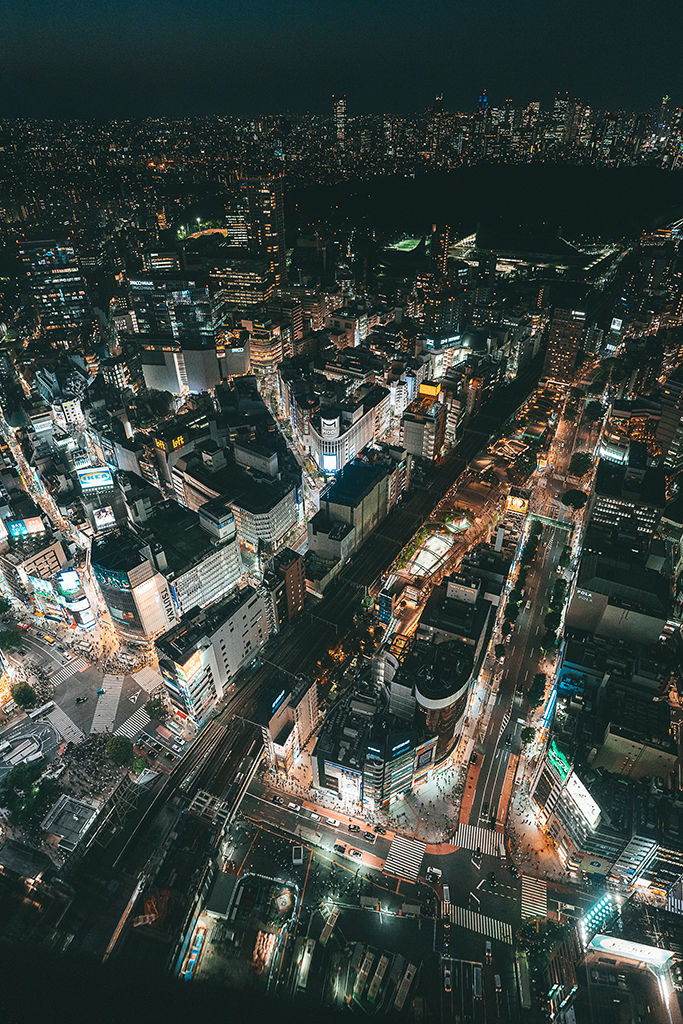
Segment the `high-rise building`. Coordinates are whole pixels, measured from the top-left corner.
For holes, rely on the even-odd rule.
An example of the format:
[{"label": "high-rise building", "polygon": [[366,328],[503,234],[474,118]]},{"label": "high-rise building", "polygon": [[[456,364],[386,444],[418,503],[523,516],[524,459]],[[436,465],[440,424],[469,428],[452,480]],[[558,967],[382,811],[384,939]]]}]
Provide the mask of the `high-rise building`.
[{"label": "high-rise building", "polygon": [[112,536],[101,544],[93,546],[91,564],[103,598],[115,627],[122,639],[128,643],[144,644],[173,625],[176,620],[176,612],[170,586],[165,578],[141,550],[141,542],[129,534],[123,536]]},{"label": "high-rise building", "polygon": [[34,305],[43,330],[66,329],[77,327],[92,320],[92,314],[78,260],[73,246],[63,241],[48,240],[25,243],[20,253],[26,266]]},{"label": "high-rise building", "polygon": [[277,288],[287,281],[283,181],[282,176],[244,176],[240,183],[241,194],[246,212],[246,222],[249,247],[265,256],[274,277],[274,283]]},{"label": "high-rise building", "polygon": [[334,128],[338,146],[343,147],[345,139],[346,109],[346,96],[333,96],[333,114]]},{"label": "high-rise building", "polygon": [[436,273],[445,276],[447,273],[447,264],[449,252],[449,243],[450,229],[447,224],[438,229],[435,223],[432,228],[430,251],[433,266]]},{"label": "high-rise building", "polygon": [[581,310],[554,308],[543,372],[543,377],[546,381],[565,384],[572,381],[577,358],[585,327],[586,313]]},{"label": "high-rise building", "polygon": [[275,557],[273,566],[274,572],[283,580],[288,620],[291,619],[303,609],[306,590],[304,562],[303,557],[298,553],[285,546]]},{"label": "high-rise building", "polygon": [[165,682],[168,695],[176,713],[196,726],[201,725],[229,689],[233,676],[256,655],[268,638],[270,630],[266,595],[247,586],[235,596],[229,596],[203,610],[193,609],[175,626],[157,638],[155,645],[159,658],[159,666]]}]

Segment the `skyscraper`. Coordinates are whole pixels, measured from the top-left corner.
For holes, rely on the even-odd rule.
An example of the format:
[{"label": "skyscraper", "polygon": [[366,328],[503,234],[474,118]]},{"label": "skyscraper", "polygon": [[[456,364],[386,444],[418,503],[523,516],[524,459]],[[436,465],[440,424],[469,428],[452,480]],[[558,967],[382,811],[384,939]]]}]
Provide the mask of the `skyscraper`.
[{"label": "skyscraper", "polygon": [[248,245],[266,257],[277,288],[287,280],[283,184],[283,177],[272,175],[270,176],[246,176],[241,179],[240,189],[246,213]]},{"label": "skyscraper", "polygon": [[26,265],[35,309],[44,331],[74,328],[92,320],[92,314],[74,247],[67,242],[48,240],[26,243],[21,250],[22,259]]},{"label": "skyscraper", "polygon": [[585,328],[586,315],[584,311],[556,308],[553,314],[543,372],[543,378],[548,381],[565,384],[571,382],[575,368],[577,356]]},{"label": "skyscraper", "polygon": [[346,105],[346,96],[333,96],[333,119],[337,142],[338,147],[343,147],[345,139]]}]

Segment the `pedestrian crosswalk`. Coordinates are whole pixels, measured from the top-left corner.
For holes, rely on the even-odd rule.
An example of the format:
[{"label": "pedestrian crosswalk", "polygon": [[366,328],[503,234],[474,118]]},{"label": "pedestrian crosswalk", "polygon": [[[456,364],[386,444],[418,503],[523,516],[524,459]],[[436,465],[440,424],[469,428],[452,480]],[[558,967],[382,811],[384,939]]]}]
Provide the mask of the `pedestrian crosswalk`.
[{"label": "pedestrian crosswalk", "polygon": [[456,925],[471,931],[475,931],[494,939],[512,944],[513,936],[511,925],[507,923],[455,905],[442,903],[442,915]]},{"label": "pedestrian crosswalk", "polygon": [[138,708],[131,717],[115,730],[115,735],[122,735],[132,739],[143,729],[147,726],[151,719],[145,708]]},{"label": "pedestrian crosswalk", "polygon": [[47,715],[48,720],[55,726],[63,740],[68,742],[79,743],[83,738],[84,734],[61,708],[55,707]]},{"label": "pedestrian crosswalk", "polygon": [[502,833],[477,827],[468,824],[460,823],[459,827],[452,840],[453,844],[467,850],[476,851],[480,850],[482,854],[493,856],[504,856],[505,854],[503,842],[504,838]]},{"label": "pedestrian crosswalk", "polygon": [[413,882],[417,881],[424,856],[426,844],[422,842],[404,837],[396,834],[393,840],[383,869],[384,873]]},{"label": "pedestrian crosswalk", "polygon": [[523,874],[521,890],[521,914],[523,919],[547,919],[547,884],[546,880]]},{"label": "pedestrian crosswalk", "polygon": [[89,665],[88,661],[82,658],[77,658],[70,662],[52,676],[51,681],[52,685],[57,685],[69,678]]},{"label": "pedestrian crosswalk", "polygon": [[105,675],[103,680],[102,687],[103,692],[99,697],[90,731],[94,733],[111,732],[114,724],[124,680],[124,675]]}]

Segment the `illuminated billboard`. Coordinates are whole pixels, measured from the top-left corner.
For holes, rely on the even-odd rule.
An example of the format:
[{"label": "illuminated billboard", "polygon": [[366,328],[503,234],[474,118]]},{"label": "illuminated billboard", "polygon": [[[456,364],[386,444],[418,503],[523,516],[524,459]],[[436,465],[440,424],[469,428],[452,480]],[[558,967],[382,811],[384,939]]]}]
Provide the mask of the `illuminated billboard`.
[{"label": "illuminated billboard", "polygon": [[600,808],[590,795],[587,789],[578,777],[573,773],[566,782],[566,791],[571,797],[574,803],[591,828],[595,828],[600,818]]},{"label": "illuminated billboard", "polygon": [[526,514],[529,503],[528,499],[510,494],[507,498],[506,503],[506,511],[522,514]]},{"label": "illuminated billboard", "polygon": [[32,535],[45,532],[45,527],[41,517],[33,517],[28,519],[16,520],[8,520],[6,525],[10,535],[15,538],[25,536]]},{"label": "illuminated billboard", "polygon": [[93,514],[94,516],[95,524],[98,530],[115,525],[115,517],[111,506],[105,506],[94,510]]},{"label": "illuminated billboard", "polygon": [[74,570],[65,570],[58,574],[57,578],[60,591],[64,596],[69,597],[81,591],[81,582],[78,572]]},{"label": "illuminated billboard", "polygon": [[623,320],[619,318],[612,318],[610,330],[614,332],[619,332],[621,329],[623,324]]},{"label": "illuminated billboard", "polygon": [[646,963],[653,966],[663,967],[675,954],[668,950],[632,942],[620,938],[598,934],[590,941],[589,948],[601,952],[610,953],[624,959],[628,959],[638,963]]},{"label": "illuminated billboard", "polygon": [[54,588],[51,582],[30,576],[28,578],[35,594],[42,596],[51,600],[55,600],[56,597]]},{"label": "illuminated billboard", "polygon": [[193,654],[183,666],[176,665],[177,676],[188,684],[202,668],[202,662],[201,653],[198,651]]},{"label": "illuminated billboard", "polygon": [[559,749],[553,740],[548,749],[547,756],[552,766],[560,776],[563,782],[567,779],[571,772],[571,765],[567,758]]},{"label": "illuminated billboard", "polygon": [[332,473],[337,471],[337,458],[336,454],[323,454],[322,459],[323,464],[322,467],[324,473]]},{"label": "illuminated billboard", "polygon": [[105,489],[113,488],[113,478],[109,469],[102,467],[97,468],[77,469],[77,473],[82,490]]}]

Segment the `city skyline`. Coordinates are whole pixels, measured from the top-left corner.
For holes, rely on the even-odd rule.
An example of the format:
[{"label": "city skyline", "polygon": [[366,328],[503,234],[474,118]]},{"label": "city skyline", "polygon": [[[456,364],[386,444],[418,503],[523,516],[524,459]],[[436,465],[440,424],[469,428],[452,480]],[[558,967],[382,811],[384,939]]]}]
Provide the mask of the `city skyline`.
[{"label": "city skyline", "polygon": [[33,0],[4,17],[3,116],[90,117],[230,113],[252,116],[259,111],[326,111],[328,94],[346,94],[350,108],[400,113],[425,107],[433,95],[444,93],[450,106],[466,108],[469,95],[486,85],[491,95],[518,100],[531,93],[546,103],[558,89],[587,97],[598,107],[650,108],[681,79],[669,43],[676,24],[667,3],[648,6],[580,3],[563,12],[534,2],[513,8],[496,0],[483,13],[463,4],[418,6],[403,2],[347,5],[342,12],[304,0],[286,7],[261,0],[247,8],[205,0],[189,9],[174,1],[162,8],[132,1],[110,12],[91,0],[61,13],[45,0]]}]

